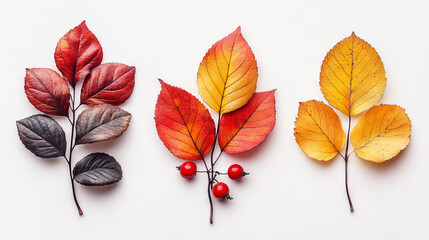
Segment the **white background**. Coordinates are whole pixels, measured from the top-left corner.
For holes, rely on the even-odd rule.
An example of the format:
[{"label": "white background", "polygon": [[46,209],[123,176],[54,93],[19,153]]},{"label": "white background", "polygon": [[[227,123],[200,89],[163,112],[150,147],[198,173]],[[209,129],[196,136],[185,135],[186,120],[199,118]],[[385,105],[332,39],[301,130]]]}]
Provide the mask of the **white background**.
[{"label": "white background", "polygon": [[[429,234],[429,172],[428,146],[429,28],[429,1],[259,1],[100,1],[0,1],[0,153],[0,239],[291,239],[427,239]],[[39,112],[28,102],[24,90],[25,68],[46,67],[56,69],[53,55],[57,41],[70,29],[85,20],[102,44],[105,62],[120,62],[136,66],[136,85],[133,95],[122,107],[133,114],[130,127],[123,136],[110,142],[76,147],[74,162],[91,152],[104,151],[116,157],[123,167],[124,177],[120,183],[110,188],[90,188],[77,185],[77,194],[85,215],[79,218],[72,197],[66,162],[62,159],[49,160],[37,158],[24,147],[17,136],[15,121]],[[207,180],[203,174],[191,181],[181,178],[174,167],[183,162],[171,155],[158,138],[153,120],[155,103],[160,87],[157,77],[197,95],[196,76],[199,63],[211,45],[234,30],[239,26],[254,52],[259,66],[258,91],[277,89],[277,124],[269,137],[259,148],[247,154],[236,156],[223,155],[216,169],[223,171],[232,163],[239,163],[252,174],[239,183],[223,179],[229,184],[234,200],[224,203],[215,200],[214,225],[208,224],[209,208],[206,192]],[[368,163],[353,156],[349,163],[350,189],[356,212],[349,213],[344,186],[344,162],[338,157],[326,165],[309,159],[299,148],[294,139],[293,130],[299,102],[313,99],[324,100],[318,86],[320,67],[326,54],[338,41],[350,35],[352,31],[375,47],[384,63],[388,80],[382,103],[399,105],[405,108],[412,122],[412,139],[407,149],[396,158],[383,164]],[[58,117],[66,132],[70,130],[68,122]]]}]

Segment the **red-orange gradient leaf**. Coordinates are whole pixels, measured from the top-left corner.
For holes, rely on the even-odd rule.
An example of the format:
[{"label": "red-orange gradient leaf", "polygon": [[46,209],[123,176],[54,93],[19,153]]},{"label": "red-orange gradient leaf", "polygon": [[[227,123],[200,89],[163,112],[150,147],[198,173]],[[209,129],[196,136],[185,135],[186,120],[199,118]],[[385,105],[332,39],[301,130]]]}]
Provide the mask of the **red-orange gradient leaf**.
[{"label": "red-orange gradient leaf", "polygon": [[81,104],[93,105],[104,104],[119,105],[125,102],[129,98],[133,91],[135,82],[135,67],[119,63],[105,63],[107,64],[102,64],[93,69],[91,73],[85,81],[84,81],[81,92]]},{"label": "red-orange gradient leaf", "polygon": [[80,25],[71,30],[61,38],[57,44],[54,56],[57,67],[63,75],[64,78],[74,87],[78,81],[82,80],[90,73],[91,69],[100,64],[102,60],[103,56],[102,48],[97,38],[87,27],[84,20]]},{"label": "red-orange gradient leaf", "polygon": [[68,86],[65,80],[56,72],[50,69],[46,68],[34,68],[32,69],[27,69],[26,73],[25,82],[25,91],[28,98],[31,103],[39,110],[47,114],[57,115],[64,116],[68,116],[69,101],[70,95]]},{"label": "red-orange gradient leaf", "polygon": [[246,105],[239,109],[229,113],[223,114],[219,126],[219,135],[218,137],[220,148],[224,151],[231,154],[236,154],[248,151],[254,148],[264,141],[275,125],[276,117],[274,90],[271,91],[255,93]]},{"label": "red-orange gradient leaf", "polygon": [[207,109],[197,98],[186,91],[177,87],[172,86],[160,80],[162,88],[157,100],[155,114],[156,129],[160,138],[168,149],[176,156],[182,159],[189,160],[193,160],[202,159],[211,149],[215,139],[215,124]]}]

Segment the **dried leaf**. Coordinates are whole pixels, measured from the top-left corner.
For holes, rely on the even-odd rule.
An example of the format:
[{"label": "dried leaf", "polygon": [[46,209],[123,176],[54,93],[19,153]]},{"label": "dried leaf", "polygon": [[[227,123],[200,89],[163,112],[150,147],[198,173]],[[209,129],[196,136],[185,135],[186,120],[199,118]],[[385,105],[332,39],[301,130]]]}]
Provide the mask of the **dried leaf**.
[{"label": "dried leaf", "polygon": [[112,184],[117,182],[122,179],[122,170],[120,165],[115,159],[115,158],[105,153],[93,153],[88,155],[78,162],[76,164],[73,171],[74,180],[83,185],[90,186],[102,186]]},{"label": "dried leaf", "polygon": [[408,145],[410,139],[411,127],[411,123],[404,109],[395,105],[386,105],[382,104],[371,108],[358,122],[351,133],[351,142],[358,156],[364,159],[375,162],[383,162],[390,159],[395,156]]},{"label": "dried leaf", "polygon": [[81,104],[93,105],[104,104],[119,105],[125,102],[129,98],[133,91],[135,79],[135,68],[121,63],[105,63],[107,64],[102,64],[93,69],[89,77],[84,81],[81,92]]},{"label": "dried leaf", "polygon": [[241,108],[229,113],[223,114],[219,126],[219,146],[224,151],[231,154],[235,154],[248,151],[254,148],[264,141],[273,128],[276,120],[275,113],[276,113],[275,106],[274,90],[271,91],[255,93],[246,105]]},{"label": "dried leaf", "polygon": [[83,111],[79,116],[76,123],[76,144],[84,144],[97,142],[104,141],[116,138],[120,136],[128,127],[131,118],[131,114],[125,111],[118,107],[106,104],[101,105],[97,105],[89,108]]},{"label": "dried leaf", "polygon": [[215,127],[214,122],[205,106],[194,96],[182,89],[170,85],[160,80],[162,88],[157,100],[155,114],[156,129],[160,138],[168,149],[177,157],[187,160],[194,160],[201,159],[211,150],[215,137]]},{"label": "dried leaf", "polygon": [[26,69],[25,86],[25,91],[28,98],[31,103],[39,110],[47,114],[57,115],[64,116],[68,116],[68,113],[70,102],[69,103],[70,94],[68,86],[66,82],[59,74],[52,70],[47,68],[35,68],[31,69]]},{"label": "dried leaf", "polygon": [[253,53],[250,47],[242,35],[240,26],[234,32],[214,44],[208,51],[200,64],[198,72],[197,82],[199,93],[205,102],[216,111],[221,113],[225,113],[233,111],[243,106],[248,102],[255,92],[258,73],[257,64]]},{"label": "dried leaf", "polygon": [[19,136],[22,142],[26,148],[39,157],[46,158],[52,158],[56,157],[65,156],[66,147],[66,143],[65,134],[62,128],[55,120],[50,117],[46,115],[34,115],[27,118],[20,120],[16,122]]},{"label": "dried leaf", "polygon": [[328,161],[337,155],[343,147],[345,143],[346,137],[339,118],[332,108],[322,102],[314,100],[311,100],[300,104],[299,109],[298,116],[295,122],[295,139],[300,147],[308,156],[317,160]]},{"label": "dried leaf", "polygon": [[386,78],[383,64],[376,50],[369,44],[352,33],[353,34],[335,45],[328,53],[323,62],[320,75],[320,86],[323,93],[330,105],[339,110],[347,116],[359,114],[373,106],[382,98],[386,84]]}]

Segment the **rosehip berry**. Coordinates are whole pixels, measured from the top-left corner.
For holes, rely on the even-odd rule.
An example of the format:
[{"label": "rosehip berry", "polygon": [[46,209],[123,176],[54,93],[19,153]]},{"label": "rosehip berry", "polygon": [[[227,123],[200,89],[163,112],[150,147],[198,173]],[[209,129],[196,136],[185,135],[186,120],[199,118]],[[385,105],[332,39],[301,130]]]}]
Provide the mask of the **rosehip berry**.
[{"label": "rosehip berry", "polygon": [[232,164],[228,169],[228,175],[230,179],[235,180],[241,179],[244,176],[248,174],[249,173],[244,172],[243,168],[238,164]]},{"label": "rosehip berry", "polygon": [[226,199],[230,200],[232,199],[229,195],[229,188],[225,183],[221,182],[218,182],[213,188],[213,194],[216,198],[221,199]]},{"label": "rosehip berry", "polygon": [[182,177],[189,179],[193,178],[196,175],[197,167],[195,163],[189,161],[184,163],[180,166],[178,168]]}]

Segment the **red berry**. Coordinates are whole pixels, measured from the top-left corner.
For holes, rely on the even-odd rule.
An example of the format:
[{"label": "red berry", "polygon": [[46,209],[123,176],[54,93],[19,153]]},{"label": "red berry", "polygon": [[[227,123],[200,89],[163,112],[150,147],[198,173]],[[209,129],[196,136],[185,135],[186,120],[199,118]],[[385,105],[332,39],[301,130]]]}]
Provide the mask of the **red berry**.
[{"label": "red berry", "polygon": [[244,176],[248,174],[249,173],[244,172],[243,168],[238,164],[232,164],[228,169],[228,175],[230,179],[235,180],[241,179]]},{"label": "red berry", "polygon": [[229,195],[229,188],[225,183],[221,182],[218,182],[213,188],[213,194],[216,198],[221,199],[232,199]]},{"label": "red berry", "polygon": [[179,168],[181,176],[188,179],[192,178],[196,175],[197,167],[195,163],[189,161],[184,163],[179,167]]}]

